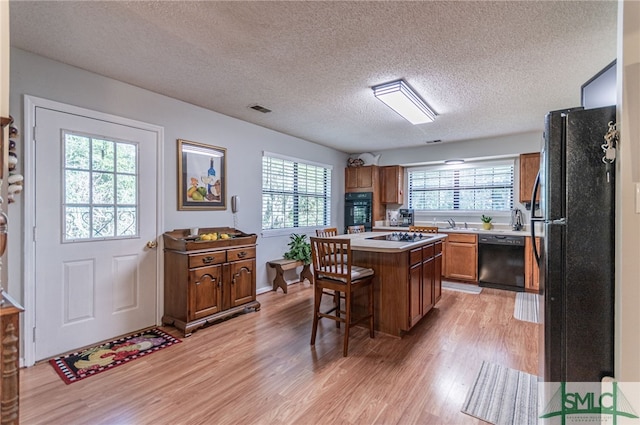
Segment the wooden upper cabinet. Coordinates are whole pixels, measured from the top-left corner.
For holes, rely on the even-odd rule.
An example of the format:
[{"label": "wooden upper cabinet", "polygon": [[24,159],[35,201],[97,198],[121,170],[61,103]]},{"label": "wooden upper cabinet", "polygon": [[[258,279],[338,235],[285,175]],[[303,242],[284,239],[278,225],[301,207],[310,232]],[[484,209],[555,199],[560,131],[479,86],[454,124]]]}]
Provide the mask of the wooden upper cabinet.
[{"label": "wooden upper cabinet", "polygon": [[381,194],[381,202],[384,204],[404,204],[404,199],[403,195],[404,189],[404,168],[401,166],[386,166],[380,168],[381,187],[382,185]]},{"label": "wooden upper cabinet", "polygon": [[[539,169],[540,161],[540,152],[534,153],[520,154],[520,182],[519,199],[520,203],[532,203],[531,197],[534,183]],[[539,194],[536,198],[535,202],[539,202]]]},{"label": "wooden upper cabinet", "polygon": [[345,189],[347,192],[351,191],[360,192],[364,191],[377,192],[376,187],[378,180],[378,167],[371,165],[372,166],[350,167],[345,168]]}]

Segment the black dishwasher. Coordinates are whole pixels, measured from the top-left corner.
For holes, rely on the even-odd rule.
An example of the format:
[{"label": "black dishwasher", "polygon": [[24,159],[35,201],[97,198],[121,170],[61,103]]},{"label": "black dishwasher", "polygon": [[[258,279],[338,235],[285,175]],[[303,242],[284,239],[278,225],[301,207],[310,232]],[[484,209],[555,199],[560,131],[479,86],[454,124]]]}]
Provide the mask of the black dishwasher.
[{"label": "black dishwasher", "polygon": [[478,240],[478,268],[479,286],[510,290],[520,292],[524,291],[525,283],[524,249],[525,243],[524,236],[496,235],[488,235],[480,234]]}]

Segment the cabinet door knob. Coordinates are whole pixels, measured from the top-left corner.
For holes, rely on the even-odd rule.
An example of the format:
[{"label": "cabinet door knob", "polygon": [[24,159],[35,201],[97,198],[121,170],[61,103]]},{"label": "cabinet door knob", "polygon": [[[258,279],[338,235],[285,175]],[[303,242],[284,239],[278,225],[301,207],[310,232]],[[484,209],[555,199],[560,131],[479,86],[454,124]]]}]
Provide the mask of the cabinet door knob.
[{"label": "cabinet door knob", "polygon": [[157,242],[154,240],[147,242],[146,246],[151,249],[155,249],[157,246]]}]

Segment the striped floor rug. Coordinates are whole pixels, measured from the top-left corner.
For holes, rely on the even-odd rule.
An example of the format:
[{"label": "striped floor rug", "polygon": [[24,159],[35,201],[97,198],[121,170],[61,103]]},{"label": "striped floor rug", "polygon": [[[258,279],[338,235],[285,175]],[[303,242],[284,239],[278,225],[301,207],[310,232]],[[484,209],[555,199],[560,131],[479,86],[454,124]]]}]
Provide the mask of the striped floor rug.
[{"label": "striped floor rug", "polygon": [[516,295],[514,313],[514,317],[519,320],[532,322],[535,323],[540,323],[539,318],[539,295],[531,293],[519,292]]},{"label": "striped floor rug", "polygon": [[442,281],[442,289],[444,289],[473,294],[479,294],[482,290],[482,288],[476,285],[470,284],[459,283],[446,281]]},{"label": "striped floor rug", "polygon": [[483,361],[480,371],[468,394],[461,411],[466,414],[496,425],[534,425],[538,423],[537,394],[538,389],[536,376],[488,362]]}]

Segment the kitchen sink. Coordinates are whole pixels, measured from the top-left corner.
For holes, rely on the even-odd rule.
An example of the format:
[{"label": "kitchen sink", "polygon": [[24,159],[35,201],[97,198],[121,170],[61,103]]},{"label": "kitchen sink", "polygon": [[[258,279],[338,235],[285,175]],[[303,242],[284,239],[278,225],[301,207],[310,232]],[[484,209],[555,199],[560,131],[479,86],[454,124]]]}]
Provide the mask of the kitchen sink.
[{"label": "kitchen sink", "polygon": [[472,231],[476,231],[480,230],[478,228],[468,227],[467,228],[463,227],[455,227],[451,228],[451,227],[449,228],[442,228],[441,230],[445,231],[448,230],[460,230],[464,231],[465,230]]}]

